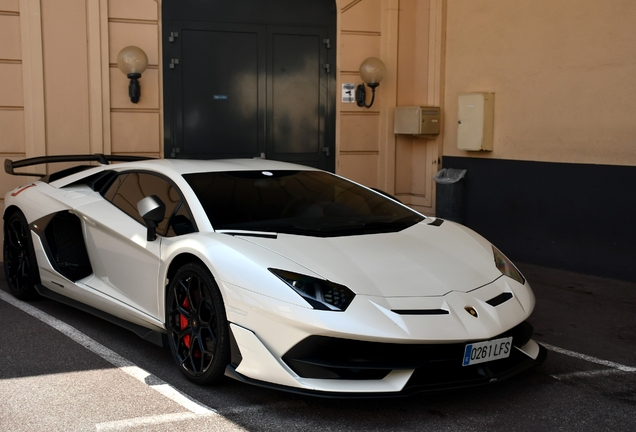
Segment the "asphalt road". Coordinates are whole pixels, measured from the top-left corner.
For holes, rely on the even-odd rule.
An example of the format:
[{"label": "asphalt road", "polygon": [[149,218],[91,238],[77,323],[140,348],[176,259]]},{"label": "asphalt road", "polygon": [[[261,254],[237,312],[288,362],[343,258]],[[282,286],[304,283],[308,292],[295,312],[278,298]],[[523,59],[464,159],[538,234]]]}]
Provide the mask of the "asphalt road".
[{"label": "asphalt road", "polygon": [[395,399],[361,400],[337,400],[299,396],[250,386],[229,380],[216,387],[198,387],[185,380],[175,366],[168,350],[157,347],[118,327],[72,308],[44,299],[29,303],[17,302],[8,294],[4,274],[0,270],[0,431],[188,430],[233,431],[287,431],[395,431],[574,430],[578,431],[619,430],[636,430],[636,284],[592,277],[526,265],[520,267],[533,286],[538,304],[530,321],[535,327],[535,339],[550,348],[546,364],[509,380],[479,388]]}]

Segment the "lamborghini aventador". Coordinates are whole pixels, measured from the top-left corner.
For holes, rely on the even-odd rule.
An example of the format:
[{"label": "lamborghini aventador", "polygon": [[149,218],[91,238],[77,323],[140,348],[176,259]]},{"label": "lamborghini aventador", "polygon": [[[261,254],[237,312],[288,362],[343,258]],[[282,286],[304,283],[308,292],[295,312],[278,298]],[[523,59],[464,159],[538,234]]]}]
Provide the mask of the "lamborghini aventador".
[{"label": "lamborghini aventador", "polygon": [[527,322],[536,302],[529,283],[509,259],[487,240],[464,226],[416,212],[389,195],[315,168],[261,159],[231,160],[148,160],[132,157],[94,155],[46,157],[4,162],[7,173],[18,175],[17,168],[44,163],[93,160],[93,165],[82,165],[44,176],[5,195],[3,262],[11,293],[23,300],[41,296],[64,302],[114,322],[157,344],[168,346],[184,377],[201,384],[215,383],[225,375],[244,382],[295,392],[327,396],[402,395],[420,391],[456,388],[489,383],[507,378],[544,361],[547,350],[532,340],[533,327]]}]

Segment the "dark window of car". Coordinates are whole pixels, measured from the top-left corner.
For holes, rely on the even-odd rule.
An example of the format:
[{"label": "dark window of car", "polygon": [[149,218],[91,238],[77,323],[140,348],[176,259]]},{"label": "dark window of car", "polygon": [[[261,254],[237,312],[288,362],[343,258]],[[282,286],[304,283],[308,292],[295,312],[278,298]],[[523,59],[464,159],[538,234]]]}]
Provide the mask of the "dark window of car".
[{"label": "dark window of car", "polygon": [[139,172],[120,174],[104,192],[104,198],[143,225],[147,226],[137,210],[137,203],[147,196],[156,195],[164,202],[166,209],[164,220],[158,224],[157,233],[164,236],[172,236],[184,234],[195,231],[191,218],[178,190],[167,180],[157,175]]},{"label": "dark window of car", "polygon": [[196,194],[215,230],[246,230],[278,232],[325,237],[400,231],[424,219],[421,215],[385,196],[329,173],[321,171],[238,171],[185,174],[184,177]]},{"label": "dark window of car", "polygon": [[185,234],[190,233],[195,231],[187,208],[182,201],[176,209],[172,217],[168,226],[168,230],[165,235],[167,237],[171,237]]},{"label": "dark window of car", "polygon": [[119,188],[127,176],[129,174],[121,174],[114,178],[108,186],[106,190],[101,192],[106,200],[112,202],[113,199]]}]

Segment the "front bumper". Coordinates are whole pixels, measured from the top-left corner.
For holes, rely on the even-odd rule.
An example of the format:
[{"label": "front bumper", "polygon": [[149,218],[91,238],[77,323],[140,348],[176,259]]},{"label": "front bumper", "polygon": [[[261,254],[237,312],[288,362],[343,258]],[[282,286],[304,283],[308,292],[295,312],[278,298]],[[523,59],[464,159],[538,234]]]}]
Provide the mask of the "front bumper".
[{"label": "front bumper", "polygon": [[[268,369],[273,375],[286,374],[286,380],[275,379],[270,382],[264,374],[254,379],[254,367],[243,364],[241,355],[233,355],[233,362],[226,370],[226,376],[251,384],[296,393],[327,397],[388,397],[405,396],[419,392],[447,390],[488,384],[506,379],[544,362],[548,351],[531,340],[533,330],[531,325],[525,322],[491,339],[513,336],[513,350],[508,358],[469,366],[462,366],[465,343],[439,344],[400,344],[360,341],[320,336],[310,336],[294,346],[281,358],[282,362],[266,358],[263,351],[259,356],[262,361],[271,361]],[[240,330],[234,327],[235,334],[241,334]],[[263,370],[262,364],[257,368]]]}]

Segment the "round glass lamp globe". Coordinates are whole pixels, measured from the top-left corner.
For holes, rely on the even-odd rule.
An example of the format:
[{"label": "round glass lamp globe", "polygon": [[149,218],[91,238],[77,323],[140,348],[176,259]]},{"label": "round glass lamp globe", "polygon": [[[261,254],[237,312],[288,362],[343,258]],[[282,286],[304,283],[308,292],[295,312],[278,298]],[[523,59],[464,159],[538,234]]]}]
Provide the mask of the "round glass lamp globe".
[{"label": "round glass lamp globe", "polygon": [[125,74],[141,74],[146,70],[148,63],[148,59],[146,53],[141,48],[134,46],[129,46],[122,49],[119,53],[117,59],[117,63],[120,70]]},{"label": "round glass lamp globe", "polygon": [[386,70],[384,63],[379,59],[375,57],[371,57],[366,59],[361,63],[359,72],[361,77],[362,81],[367,84],[379,84],[384,77]]}]

